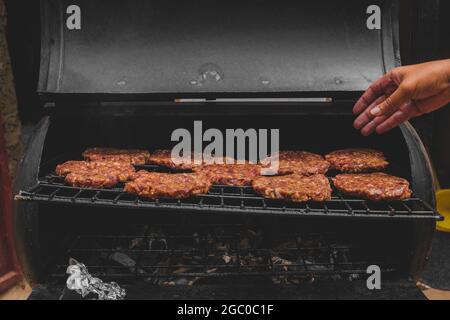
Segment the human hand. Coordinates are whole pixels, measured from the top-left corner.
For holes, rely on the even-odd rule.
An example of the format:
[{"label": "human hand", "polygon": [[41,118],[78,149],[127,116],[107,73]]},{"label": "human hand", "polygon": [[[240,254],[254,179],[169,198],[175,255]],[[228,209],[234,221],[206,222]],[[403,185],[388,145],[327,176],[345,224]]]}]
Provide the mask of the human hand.
[{"label": "human hand", "polygon": [[355,105],[353,111],[355,115],[358,115],[354,123],[354,127],[359,130],[363,135],[367,136],[375,131],[379,134],[383,134],[409,119],[434,111],[444,106],[450,102],[450,59],[420,64],[395,68],[373,83],[370,87],[361,97]]}]

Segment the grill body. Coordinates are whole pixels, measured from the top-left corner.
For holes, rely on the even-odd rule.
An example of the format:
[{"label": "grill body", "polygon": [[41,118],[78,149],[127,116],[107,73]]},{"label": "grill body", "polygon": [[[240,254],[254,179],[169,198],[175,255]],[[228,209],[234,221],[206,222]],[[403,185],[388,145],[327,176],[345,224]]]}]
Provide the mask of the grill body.
[{"label": "grill body", "polygon": [[[299,294],[314,281],[331,285],[343,284],[351,278],[364,287],[367,267],[373,264],[380,265],[386,278],[393,282],[419,278],[427,260],[436,220],[440,218],[433,209],[434,200],[429,191],[432,187],[431,173],[423,147],[409,124],[384,137],[374,137],[369,141],[359,137],[350,126],[351,117],[339,115],[305,115],[300,112],[275,116],[269,113],[257,118],[243,112],[238,120],[235,115],[224,112],[220,115],[190,114],[180,119],[158,113],[125,116],[122,109],[120,116],[102,115],[77,117],[58,111],[51,117],[43,119],[36,129],[21,167],[16,186],[16,236],[21,258],[29,277],[39,284],[61,286],[69,258],[74,258],[86,264],[94,275],[126,284],[132,291],[141,286],[150,292],[159,292],[166,286],[190,284],[220,293],[229,286],[297,286]],[[391,173],[406,177],[410,180],[416,198],[405,202],[379,203],[348,198],[335,193],[331,201],[324,203],[291,204],[266,201],[254,194],[250,188],[215,186],[208,194],[184,201],[151,201],[122,195],[121,188],[97,190],[71,189],[51,174],[56,164],[75,157],[88,145],[126,146],[133,140],[131,147],[143,147],[152,150],[168,146],[166,138],[173,128],[192,126],[194,119],[203,121],[205,127],[220,127],[234,125],[238,128],[263,127],[269,122],[281,131],[282,149],[305,149],[323,153],[344,146],[371,146],[384,150],[392,164]],[[228,265],[207,245],[209,241],[227,242],[227,255],[242,262]],[[289,257],[295,262],[288,269],[276,266],[279,257]],[[148,244],[145,248],[129,248],[131,242],[138,240]],[[168,247],[156,248],[148,245],[162,240],[169,243]],[[196,264],[179,258],[187,255],[200,258]],[[247,239],[249,233],[260,233],[263,240]],[[121,258],[122,254],[137,264],[130,267]],[[248,248],[238,246],[243,241],[256,241]],[[250,257],[260,257],[259,261],[245,265]],[[308,245],[292,243],[302,238]],[[163,170],[148,165],[148,170]],[[161,259],[155,263],[155,254]],[[280,246],[289,243],[287,249]],[[171,292],[183,289],[167,289]]]}]

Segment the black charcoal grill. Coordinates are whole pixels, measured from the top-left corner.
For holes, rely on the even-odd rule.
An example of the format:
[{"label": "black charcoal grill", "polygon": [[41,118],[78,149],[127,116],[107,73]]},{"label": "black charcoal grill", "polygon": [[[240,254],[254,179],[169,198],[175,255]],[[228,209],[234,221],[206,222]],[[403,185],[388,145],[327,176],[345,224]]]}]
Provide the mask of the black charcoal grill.
[{"label": "black charcoal grill", "polygon": [[[352,127],[351,109],[355,100],[370,83],[399,62],[398,1],[333,1],[260,3],[256,1],[197,2],[153,1],[82,1],[44,0],[42,4],[42,47],[39,91],[49,113],[37,126],[31,138],[16,184],[16,236],[24,270],[35,285],[31,298],[77,298],[76,294],[65,289],[66,270],[70,257],[85,264],[92,275],[118,283],[126,289],[128,298],[390,298],[422,298],[414,281],[419,279],[428,257],[436,220],[442,218],[435,212],[431,168],[425,149],[411,125],[406,124],[384,136],[363,138]],[[281,148],[325,152],[344,147],[373,147],[384,151],[391,162],[389,172],[411,180],[414,196],[406,201],[374,202],[344,196],[335,190],[331,201],[301,204],[264,200],[249,187],[214,186],[208,193],[184,200],[157,199],[149,200],[126,194],[120,185],[110,189],[90,189],[67,186],[53,171],[58,163],[77,158],[86,147],[97,146],[156,149],[171,147],[170,134],[176,128],[192,128],[194,120],[203,120],[203,128],[279,128]],[[366,28],[367,6],[378,4],[382,11],[382,30],[370,30]],[[369,291],[366,286],[367,268],[375,264],[382,269],[382,290]],[[66,25],[66,7],[76,4],[81,8],[81,29],[69,30]],[[142,166],[148,170],[166,170],[156,166]]]}]

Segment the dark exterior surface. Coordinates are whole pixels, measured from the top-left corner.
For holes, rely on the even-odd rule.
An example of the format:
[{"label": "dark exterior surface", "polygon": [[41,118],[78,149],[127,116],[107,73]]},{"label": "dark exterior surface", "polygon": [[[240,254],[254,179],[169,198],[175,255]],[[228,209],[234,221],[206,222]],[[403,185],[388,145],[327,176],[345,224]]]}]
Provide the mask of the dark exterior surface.
[{"label": "dark exterior surface", "polygon": [[[42,266],[40,252],[38,223],[39,219],[37,215],[39,206],[35,203],[29,203],[14,201],[14,219],[13,224],[17,250],[17,254],[24,274],[29,281],[34,280],[35,274],[41,271]],[[18,173],[15,182],[13,192],[16,193],[21,189],[36,184],[45,139],[50,122],[48,117],[44,117],[34,129],[26,148],[24,157],[20,163]]]},{"label": "dark exterior surface", "polygon": [[[334,92],[353,94],[366,89],[369,84],[399,62],[396,1],[325,1],[303,2],[286,0],[275,2],[263,2],[253,0],[212,2],[208,1],[121,1],[117,0],[87,1],[44,0],[42,13],[43,25],[41,71],[39,91],[44,94],[92,94],[105,94],[96,98],[101,100],[170,99],[191,96],[209,97],[238,96],[299,96],[303,94],[332,96]],[[376,3],[382,7],[382,30],[370,30],[366,27],[367,7]],[[66,7],[75,3],[82,11],[81,30],[69,30],[66,26]],[[74,99],[71,95],[53,97],[45,95],[45,99]]]},{"label": "dark exterior surface", "polygon": [[419,136],[413,127],[409,122],[407,122],[400,126],[403,133],[404,133],[405,141],[408,146],[410,159],[411,159],[411,172],[423,171],[423,174],[417,174],[412,177],[411,186],[414,191],[420,198],[424,199],[434,206],[435,204],[435,200],[434,179],[432,175],[433,170],[432,169],[431,161],[425,148]]},{"label": "dark exterior surface", "polygon": [[41,40],[40,33],[40,17],[39,13],[40,1],[16,0],[11,1],[4,1],[5,3],[8,16],[8,23],[6,26],[6,33],[10,55],[19,112],[23,126],[31,122],[37,123],[42,116],[42,105],[39,100],[36,89],[39,76],[40,52],[40,44]]},{"label": "dark exterior surface", "polygon": [[[404,134],[406,144],[408,145],[410,160],[411,158],[411,171],[416,172],[420,171],[423,173],[413,175],[411,185],[420,198],[425,199],[435,208],[435,197],[434,180],[432,174],[432,166],[426,150],[419,136],[411,124],[408,122],[401,126],[401,129]],[[414,247],[413,260],[411,271],[415,279],[419,280],[426,267],[426,262],[430,259],[431,248],[436,226],[436,223],[423,223],[421,224],[414,224],[413,229],[416,236],[412,239],[415,243]],[[425,259],[419,258],[424,256]]]},{"label": "dark exterior surface", "polygon": [[[121,286],[127,291],[126,299],[133,300],[142,300],[149,299],[156,300],[173,299],[178,300],[203,299],[208,300],[219,299],[242,300],[258,299],[279,300],[313,300],[318,299],[325,300],[329,299],[344,300],[425,300],[424,294],[410,281],[389,281],[383,282],[381,290],[368,291],[365,281],[346,282],[336,281],[334,282],[306,284],[302,286],[227,286],[223,287],[207,286],[191,287],[187,286],[167,287],[159,287],[141,283],[136,285],[125,285]],[[81,296],[61,285],[47,285],[43,286],[37,286],[29,297],[30,300],[41,300],[45,299],[60,300],[80,300]]]}]

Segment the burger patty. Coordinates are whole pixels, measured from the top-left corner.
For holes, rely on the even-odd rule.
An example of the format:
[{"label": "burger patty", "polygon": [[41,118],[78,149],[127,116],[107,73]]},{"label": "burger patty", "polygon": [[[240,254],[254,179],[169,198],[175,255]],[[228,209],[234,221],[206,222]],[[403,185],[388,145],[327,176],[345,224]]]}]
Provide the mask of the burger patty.
[{"label": "burger patty", "polygon": [[94,172],[73,172],[68,174],[65,178],[65,182],[71,185],[76,187],[93,188],[107,188],[115,186],[119,181],[116,175],[110,175],[102,173]]},{"label": "burger patty", "polygon": [[367,174],[341,174],[332,179],[335,187],[344,194],[354,196],[365,198],[376,201],[385,200],[403,200],[411,197],[412,193],[409,187],[409,182],[405,179],[385,174],[386,173],[369,173]]},{"label": "burger patty", "polygon": [[379,151],[371,149],[346,149],[331,152],[325,156],[326,160],[330,162],[331,168],[342,172],[355,173],[365,172],[376,171],[384,170],[389,164],[385,157],[383,153]]},{"label": "burger patty", "polygon": [[269,177],[263,176],[255,178],[252,183],[253,189],[264,198],[273,199],[287,200],[295,202],[299,202],[314,201],[318,202],[330,200],[332,191],[328,178],[322,174],[307,176],[292,174],[294,175],[279,176]]},{"label": "burger patty", "polygon": [[179,199],[186,198],[200,194],[207,193],[212,184],[210,180],[203,175],[194,173],[166,173],[150,172],[142,170],[136,173],[136,178],[132,181],[125,184],[124,191],[133,194],[152,199],[165,198],[172,198]]},{"label": "burger patty", "polygon": [[111,161],[118,161],[130,163],[136,165],[143,165],[147,163],[150,154],[147,150],[127,149],[103,148],[89,148],[83,152],[82,156],[87,160],[92,161],[106,160]]},{"label": "burger patty", "polygon": [[65,176],[70,173],[74,171],[78,171],[83,170],[87,168],[87,162],[85,161],[68,161],[64,163],[57,165],[56,169],[55,170],[56,174],[60,176]]},{"label": "burger patty", "polygon": [[[194,155],[192,155],[190,162],[184,163],[180,163],[178,164],[173,161],[171,153],[171,150],[157,150],[153,152],[149,158],[149,163],[162,166],[173,169],[184,170],[192,170],[195,168],[208,164],[206,161],[202,160],[201,163],[194,163]],[[226,163],[227,159],[229,159],[229,162],[234,162],[234,159],[224,157],[221,163]]]},{"label": "burger patty", "polygon": [[[328,171],[329,167],[329,163],[320,155],[308,152],[302,151],[281,151],[278,153],[279,161],[279,166],[277,174],[283,175],[287,174],[310,175],[320,174],[324,174]],[[268,158],[262,160],[261,163],[264,167],[268,167],[272,158],[268,156]]]},{"label": "burger patty", "polygon": [[57,166],[55,171],[57,175],[65,176],[65,180],[68,184],[79,187],[111,187],[115,185],[119,182],[125,182],[134,178],[136,173],[134,167],[129,163],[114,161],[94,161],[90,162],[86,161],[69,161]]},{"label": "burger patty", "polygon": [[194,168],[194,171],[204,174],[207,177],[215,184],[227,185],[236,186],[247,186],[251,185],[253,179],[261,175],[261,166],[253,164],[247,163],[245,164],[220,164],[206,165]]}]

